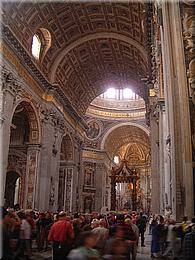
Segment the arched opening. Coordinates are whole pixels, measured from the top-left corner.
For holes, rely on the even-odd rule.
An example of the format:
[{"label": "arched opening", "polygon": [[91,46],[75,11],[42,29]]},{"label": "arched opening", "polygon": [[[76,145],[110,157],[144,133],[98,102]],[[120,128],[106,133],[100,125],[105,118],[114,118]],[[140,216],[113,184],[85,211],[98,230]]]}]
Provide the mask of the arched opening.
[{"label": "arched opening", "polygon": [[32,48],[31,46],[32,55],[33,55],[35,59],[42,61],[44,58],[47,52],[51,46],[51,35],[49,31],[47,29],[43,28],[39,28],[36,32],[37,33],[33,36],[32,43]]},{"label": "arched opening", "polygon": [[7,172],[6,177],[5,195],[6,201],[5,200],[6,207],[14,207],[14,205],[19,204],[19,192],[21,183],[20,176],[17,172],[13,171],[9,171],[11,172]]},{"label": "arched opening", "polygon": [[33,55],[35,59],[39,60],[41,48],[41,41],[38,35],[36,33],[33,37],[32,44],[32,55]]},{"label": "arched opening", "polygon": [[[139,95],[134,86],[129,84],[124,86],[119,84],[115,85],[110,83],[107,90],[93,100],[87,110],[86,115],[88,129],[86,130],[85,143],[87,152],[83,162],[83,171],[84,175],[83,186],[83,209],[85,212],[85,198],[88,194],[93,198],[94,210],[99,202],[96,198],[99,194],[96,190],[102,191],[103,197],[103,201],[102,206],[111,209],[112,203],[112,198],[111,194],[113,189],[115,194],[116,206],[114,210],[131,210],[135,209],[150,212],[150,206],[151,187],[150,176],[150,165],[148,153],[150,149],[149,130],[144,121],[145,120],[146,106],[144,99]],[[112,185],[111,175],[112,167],[116,168],[120,168],[123,161],[127,161],[127,166],[132,173],[135,168],[138,175],[136,185],[132,186],[133,180],[131,177],[128,182],[123,180],[116,182]],[[86,164],[94,164],[98,167],[94,167],[93,174],[86,168]],[[103,181],[100,186],[96,181],[101,176]],[[94,185],[88,185],[92,182],[90,176],[94,178]],[[104,158],[99,155],[98,153],[104,154]],[[90,152],[95,148],[97,152]],[[135,203],[135,198],[134,194],[136,194],[136,206]],[[98,165],[103,165],[103,171],[101,167]]]},{"label": "arched opening", "polygon": [[141,100],[141,97],[132,91],[131,88],[128,87],[120,89],[110,87],[102,94],[95,99],[99,99],[114,100],[132,100]]},{"label": "arched opening", "polygon": [[28,116],[22,104],[19,104],[14,113],[12,121],[11,130],[10,143],[11,147],[13,145],[21,146],[24,145],[30,141],[29,138],[30,138],[29,133],[30,135],[30,128],[28,118]]},{"label": "arched opening", "polygon": [[59,181],[58,196],[58,209],[60,210],[71,211],[72,207],[72,202],[73,174],[73,166],[72,168],[74,154],[73,156],[74,151],[72,141],[69,135],[65,135],[62,140],[61,146],[60,157]]},{"label": "arched opening", "polygon": [[36,148],[39,142],[39,126],[35,111],[33,107],[30,103],[26,101],[21,101],[17,106],[14,111],[12,119],[11,128],[9,149],[7,170],[4,199],[5,199],[5,204],[11,207],[18,203],[21,207],[25,208],[29,208],[33,207],[33,198],[35,181],[35,177],[38,165],[37,164],[37,152]]},{"label": "arched opening", "polygon": [[73,147],[71,139],[69,135],[67,135],[63,138],[61,146],[60,159],[62,161],[72,161],[73,159]]},{"label": "arched opening", "polygon": [[[150,151],[150,143],[148,134],[142,129],[137,126],[133,125],[125,125],[125,124],[116,128],[115,128],[106,135],[106,139],[103,140],[104,144],[103,148],[106,152],[110,159],[113,168],[111,172],[116,170],[117,174],[119,175],[117,180],[112,184],[112,178],[110,179],[111,183],[111,191],[114,195],[115,202],[113,204],[115,208],[111,210],[124,210],[122,209],[135,210],[147,212],[151,211],[150,210],[151,192],[151,181],[150,174],[151,176]],[[127,170],[128,168],[130,172],[136,172],[136,179],[137,177],[136,185],[136,189],[133,188],[131,178],[127,181],[129,174]],[[136,206],[134,199],[134,194],[136,194]],[[121,174],[117,173],[120,169]],[[125,181],[120,179],[124,177]]]}]

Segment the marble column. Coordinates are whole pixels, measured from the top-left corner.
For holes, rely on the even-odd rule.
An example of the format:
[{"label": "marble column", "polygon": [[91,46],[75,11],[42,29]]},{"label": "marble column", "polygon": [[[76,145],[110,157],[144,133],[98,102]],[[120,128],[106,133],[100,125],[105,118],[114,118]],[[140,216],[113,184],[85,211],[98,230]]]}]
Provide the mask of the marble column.
[{"label": "marble column", "polygon": [[173,217],[180,221],[184,215],[188,215],[189,219],[193,214],[193,187],[191,139],[189,103],[188,89],[186,73],[185,57],[184,52],[181,18],[179,2],[163,2],[162,4],[163,26],[162,31],[164,43],[163,60],[165,69],[164,74],[166,78],[165,85],[167,93],[167,98],[168,114],[170,126],[171,152],[170,150],[171,163],[172,185],[172,203]]},{"label": "marble column", "polygon": [[104,173],[105,170],[104,163],[101,163],[97,162],[96,164],[95,181],[95,189],[96,187],[95,194],[95,211],[101,212],[101,208],[103,207],[103,184],[102,186]]},{"label": "marble column", "polygon": [[165,173],[164,164],[165,166],[164,158],[164,154],[165,136],[165,130],[166,126],[165,117],[165,110],[164,103],[163,101],[160,105],[159,103],[159,165],[160,183],[160,213],[163,214],[164,214],[165,206]]},{"label": "marble column", "polygon": [[39,171],[39,161],[40,149],[40,145],[34,144],[30,144],[28,145],[27,154],[27,160],[26,171],[25,186],[26,188],[24,206],[25,208],[32,209],[36,208],[36,194],[35,196],[37,189],[37,175]]},{"label": "marble column", "polygon": [[79,139],[81,138],[75,138],[74,143],[75,141],[74,152],[74,169],[73,182],[72,199],[72,212],[79,212],[80,210],[80,202],[82,199],[81,195],[83,194],[80,192],[80,184],[81,186],[80,180],[82,173],[81,175],[82,168],[81,170],[81,165],[82,147],[82,141]]},{"label": "marble column", "polygon": [[151,204],[151,209],[152,213],[160,213],[160,181],[159,162],[159,117],[157,105],[155,99],[155,97],[151,97],[150,100],[150,104],[151,108],[150,113],[150,127],[151,133],[150,131],[151,139],[150,137],[151,143],[151,177],[152,181]]},{"label": "marble column", "polygon": [[64,198],[63,201],[63,210],[67,212],[74,212],[73,209],[73,205],[75,201],[75,189],[74,184],[75,176],[74,178],[75,172],[75,166],[70,164],[60,167],[61,171],[62,170],[64,186],[64,193],[62,197]]},{"label": "marble column", "polygon": [[11,131],[10,129],[13,115],[16,101],[21,88],[16,79],[14,78],[12,73],[6,69],[5,68],[1,68],[0,90],[1,95],[0,96],[0,150],[0,163],[1,185],[1,197],[0,202],[2,206],[4,202],[3,195],[4,197],[5,188],[6,174],[8,161],[8,157],[10,140],[10,135]]},{"label": "marble column", "polygon": [[60,159],[61,142],[62,134],[62,130],[61,132],[58,128],[54,127],[53,143],[52,148],[52,152],[51,159],[52,157],[52,162],[50,166],[50,170],[48,172],[48,178],[50,179],[50,183],[49,202],[48,200],[49,205],[49,209],[52,211],[57,211],[58,209],[58,195],[59,181],[59,177]]},{"label": "marble column", "polygon": [[[59,155],[59,151],[54,151],[53,152],[54,137],[55,133],[54,128],[52,124],[48,119],[48,121],[44,120],[42,124],[42,144],[40,156],[40,170],[37,179],[37,183],[38,187],[36,197],[37,204],[37,209],[41,211],[44,210],[49,210],[50,191],[49,191],[51,184],[52,169],[52,165],[56,159],[58,158],[54,156],[54,152],[55,152],[58,157],[57,152],[58,152]],[[57,174],[59,175],[56,171],[52,174]]]},{"label": "marble column", "polygon": [[151,138],[150,137],[151,143],[151,179],[152,183],[151,202],[151,210],[153,214],[160,213],[160,198],[158,194],[159,194],[160,188],[160,182],[159,163],[159,127],[158,123],[159,117],[156,105],[152,104],[153,100],[151,100],[151,107],[153,107],[150,112],[150,124],[151,134],[150,132]]}]

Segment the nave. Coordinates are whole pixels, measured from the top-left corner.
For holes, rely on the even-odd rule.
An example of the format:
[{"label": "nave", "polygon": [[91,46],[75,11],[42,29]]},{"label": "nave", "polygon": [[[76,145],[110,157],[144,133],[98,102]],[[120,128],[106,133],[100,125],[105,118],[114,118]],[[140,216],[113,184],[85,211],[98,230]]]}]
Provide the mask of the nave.
[{"label": "nave", "polygon": [[[195,56],[195,2],[190,0],[166,1],[114,1],[29,1],[18,0],[14,1],[2,1],[0,21],[1,36],[0,53],[1,57],[0,72],[0,172],[2,191],[0,205],[7,213],[4,221],[5,235],[13,247],[16,240],[26,240],[29,250],[29,235],[33,230],[26,219],[31,218],[26,212],[31,211],[36,215],[30,222],[39,221],[39,215],[58,214],[63,211],[72,218],[77,211],[84,215],[93,213],[106,214],[112,212],[143,212],[148,216],[158,214],[179,224],[185,219],[192,220],[195,213]],[[24,235],[23,222],[27,229],[27,239],[21,239]],[[159,247],[157,243],[155,250]]]}]

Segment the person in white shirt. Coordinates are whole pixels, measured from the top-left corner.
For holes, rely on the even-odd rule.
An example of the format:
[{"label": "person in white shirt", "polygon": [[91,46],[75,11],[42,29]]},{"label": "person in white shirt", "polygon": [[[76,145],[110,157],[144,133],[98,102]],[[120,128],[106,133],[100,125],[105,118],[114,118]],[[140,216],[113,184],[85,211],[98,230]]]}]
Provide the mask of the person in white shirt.
[{"label": "person in white shirt", "polygon": [[30,243],[31,235],[31,226],[26,219],[26,216],[24,212],[19,212],[18,214],[18,218],[19,216],[21,222],[20,226],[19,243],[19,251],[18,256],[22,256],[27,255],[29,258],[31,255]]},{"label": "person in white shirt", "polygon": [[169,221],[167,236],[167,239],[166,240],[168,245],[163,255],[164,256],[168,256],[168,254],[172,253],[173,257],[177,256],[174,254],[176,254],[175,250],[176,246],[176,240],[177,238],[175,228],[176,228],[175,224],[176,224],[175,220],[171,219]]},{"label": "person in white shirt", "polygon": [[106,227],[105,229],[106,223],[107,222],[103,219],[100,219],[99,224],[99,226],[93,229],[92,232],[93,233],[95,234],[97,238],[96,246],[95,248],[101,253],[99,254],[103,254],[103,252],[106,242],[106,240],[108,237],[109,230]]}]

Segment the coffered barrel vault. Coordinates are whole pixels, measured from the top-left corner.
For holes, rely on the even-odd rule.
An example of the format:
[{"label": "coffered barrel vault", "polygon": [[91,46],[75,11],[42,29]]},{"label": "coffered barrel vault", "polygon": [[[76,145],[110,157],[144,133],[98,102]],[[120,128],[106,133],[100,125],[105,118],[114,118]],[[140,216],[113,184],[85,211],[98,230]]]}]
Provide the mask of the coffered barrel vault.
[{"label": "coffered barrel vault", "polygon": [[148,68],[148,57],[146,45],[147,34],[146,33],[146,4],[133,2],[119,3],[40,3],[32,4],[21,2],[7,3],[3,5],[3,17],[4,23],[6,23],[30,54],[31,52],[32,37],[40,28],[42,32],[43,28],[49,32],[51,37],[51,45],[41,61],[37,61],[39,67],[51,83],[57,83],[60,89],[65,93],[72,105],[80,114],[84,114],[87,108],[93,99],[103,92],[110,86],[116,86],[120,88],[131,86],[135,92],[144,98],[147,96],[147,90],[143,85],[141,80],[149,75]]}]

